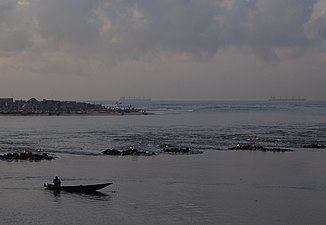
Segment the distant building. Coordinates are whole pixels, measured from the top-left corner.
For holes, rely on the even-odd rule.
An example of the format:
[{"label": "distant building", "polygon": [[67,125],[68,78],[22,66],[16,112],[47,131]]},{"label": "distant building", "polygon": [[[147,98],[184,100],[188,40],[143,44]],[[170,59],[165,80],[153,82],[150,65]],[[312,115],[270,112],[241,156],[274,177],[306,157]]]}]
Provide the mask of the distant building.
[{"label": "distant building", "polygon": [[33,96],[31,99],[27,101],[28,103],[37,104],[40,102],[35,98]]},{"label": "distant building", "polygon": [[1,106],[13,104],[14,100],[13,102],[13,98],[0,98],[0,104]]},{"label": "distant building", "polygon": [[25,100],[16,100],[15,102],[13,98],[0,98],[0,114],[13,115],[38,115],[45,114],[50,115],[73,114],[101,113],[124,112],[128,113],[129,112],[138,112],[138,110],[133,108],[115,109],[109,109],[105,106],[98,104],[92,104],[84,102],[68,101],[48,100],[44,99],[40,101],[33,97],[27,101]]}]

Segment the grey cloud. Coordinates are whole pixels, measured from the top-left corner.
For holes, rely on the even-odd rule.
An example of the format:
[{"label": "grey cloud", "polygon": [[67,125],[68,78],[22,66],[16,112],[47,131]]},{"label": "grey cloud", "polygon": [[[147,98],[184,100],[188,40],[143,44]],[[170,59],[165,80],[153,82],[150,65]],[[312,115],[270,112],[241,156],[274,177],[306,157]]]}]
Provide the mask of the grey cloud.
[{"label": "grey cloud", "polygon": [[228,10],[223,16],[224,25],[222,31],[227,36],[226,39],[230,41],[226,44],[245,46],[251,48],[253,53],[268,60],[277,58],[275,51],[276,48],[301,48],[311,44],[304,31],[304,26],[310,19],[315,1],[299,0],[249,0],[247,1],[234,1],[233,7]]},{"label": "grey cloud", "polygon": [[255,34],[259,34],[259,42],[272,46],[281,47],[290,47],[303,46],[309,43],[309,39],[305,36],[304,29],[304,25],[309,21],[313,11],[313,7],[316,2],[315,0],[285,0],[265,1],[266,6],[261,9],[254,18],[255,22]]},{"label": "grey cloud", "polygon": [[1,44],[1,48],[3,51],[12,52],[18,52],[24,50],[29,47],[33,44],[28,35],[29,34],[27,34],[23,32],[16,31],[12,32],[8,35],[2,39]]},{"label": "grey cloud", "polygon": [[29,26],[28,15],[23,12],[19,7],[18,3],[15,1],[1,1],[0,4],[0,55],[9,54],[11,52],[14,54],[18,53],[33,45],[32,44],[32,27]]},{"label": "grey cloud", "polygon": [[[29,10],[33,11],[36,27],[30,24],[33,34],[37,33],[44,39],[46,48],[64,52],[74,57],[90,57],[109,63],[116,62],[127,59],[136,59],[148,55],[156,55],[162,52],[187,53],[195,57],[212,56],[220,49],[228,46],[245,47],[254,54],[267,60],[277,59],[276,48],[304,48],[313,44],[315,39],[308,36],[304,29],[311,18],[313,7],[317,0],[168,0],[68,0],[29,0]],[[11,0],[0,4],[0,20],[6,20],[14,14],[15,19],[10,18],[11,22],[23,21]],[[26,27],[19,32],[12,34],[19,34],[16,39],[17,46],[30,46],[31,33]],[[322,39],[325,35],[325,20],[321,19],[311,25]],[[11,24],[13,30],[16,24]],[[2,13],[8,11],[13,13]]]},{"label": "grey cloud", "polygon": [[[182,51],[193,53],[204,51],[205,52],[214,52],[220,48],[229,45],[244,45],[256,48],[257,46],[272,47],[290,47],[295,46],[299,47],[308,43],[308,41],[303,30],[303,25],[309,21],[315,1],[299,0],[264,0],[228,1],[232,3],[230,7],[225,7],[225,1],[215,1],[211,0],[199,1],[190,0],[178,1],[155,1],[143,0],[138,2],[137,7],[144,15],[144,17],[148,22],[138,27],[136,31],[126,23],[127,19],[117,21],[117,25],[122,33],[124,37],[130,37],[131,41],[137,41],[138,38],[145,38],[151,44],[171,50]],[[108,19],[115,20],[108,13]],[[129,36],[126,34],[135,34]],[[122,1],[118,1],[120,5]],[[129,1],[123,1],[129,3]]]},{"label": "grey cloud", "polygon": [[12,1],[8,0],[6,1],[0,1],[0,19],[1,23],[3,23],[7,21],[13,14],[14,8],[15,10],[15,3]]},{"label": "grey cloud", "polygon": [[[153,3],[149,1],[142,1],[141,10],[144,12],[145,18],[147,17],[149,29],[145,30],[149,36],[147,41],[157,47],[174,51],[187,52],[194,54],[207,53],[214,54],[218,48],[222,47],[224,44],[219,35],[218,25],[215,20],[215,16],[219,14],[221,10],[217,1],[197,1],[193,0],[175,1],[162,1],[157,3]],[[155,39],[159,41],[153,43]]]},{"label": "grey cloud", "polygon": [[96,25],[91,22],[91,19],[93,11],[98,5],[98,1],[94,0],[54,0],[46,0],[38,2],[38,22],[40,29],[41,35],[48,39],[52,41],[63,42],[68,42],[78,44],[80,45],[87,44],[96,40],[98,32]]},{"label": "grey cloud", "polygon": [[308,31],[313,37],[313,38],[326,41],[326,13],[324,13],[312,21],[309,25],[311,25],[307,28],[309,29]]}]

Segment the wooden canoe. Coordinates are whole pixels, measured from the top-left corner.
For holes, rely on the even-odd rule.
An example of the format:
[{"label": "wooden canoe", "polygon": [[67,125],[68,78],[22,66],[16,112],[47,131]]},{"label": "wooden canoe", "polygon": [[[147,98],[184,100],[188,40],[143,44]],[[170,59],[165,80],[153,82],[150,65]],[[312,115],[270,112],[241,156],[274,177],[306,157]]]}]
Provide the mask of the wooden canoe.
[{"label": "wooden canoe", "polygon": [[45,189],[48,190],[66,191],[73,192],[94,192],[98,190],[106,187],[112,184],[113,183],[102,183],[100,184],[83,185],[67,186],[56,186],[52,184],[44,184]]}]

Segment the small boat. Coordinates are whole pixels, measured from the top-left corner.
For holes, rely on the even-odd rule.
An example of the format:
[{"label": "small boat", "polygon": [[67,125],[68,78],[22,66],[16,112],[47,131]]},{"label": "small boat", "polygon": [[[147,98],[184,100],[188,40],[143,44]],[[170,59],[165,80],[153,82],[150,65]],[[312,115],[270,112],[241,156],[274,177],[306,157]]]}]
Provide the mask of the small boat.
[{"label": "small boat", "polygon": [[103,183],[101,184],[84,185],[66,186],[58,186],[51,184],[44,184],[45,189],[48,190],[60,191],[77,192],[95,192],[100,189],[104,188],[112,184],[113,183]]}]

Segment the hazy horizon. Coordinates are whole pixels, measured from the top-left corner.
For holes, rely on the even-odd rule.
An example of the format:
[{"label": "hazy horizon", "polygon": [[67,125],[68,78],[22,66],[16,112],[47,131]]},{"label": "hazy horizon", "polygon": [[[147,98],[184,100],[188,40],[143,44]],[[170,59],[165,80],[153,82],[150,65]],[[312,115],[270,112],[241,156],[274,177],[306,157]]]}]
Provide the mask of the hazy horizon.
[{"label": "hazy horizon", "polygon": [[[303,98],[300,96],[270,96],[269,98],[263,99],[159,99],[147,98],[151,102],[165,102],[163,101],[172,102],[266,102],[271,100],[269,99],[274,97],[278,99],[282,99],[286,101],[284,102],[290,102],[285,100],[294,100],[294,102],[301,102],[294,99],[304,99],[303,102],[325,102],[326,100],[324,99],[311,99]],[[39,101],[45,100],[64,101],[90,102],[91,103],[111,102],[115,102],[119,101],[121,97],[124,97],[133,99],[143,99],[146,97],[142,96],[141,97],[137,96],[121,96],[120,98],[114,99],[85,99],[75,98],[77,99],[69,98],[46,98],[42,97],[38,98],[33,96],[24,98],[7,97],[0,96],[0,100],[2,98],[13,98],[14,101],[19,100],[23,100],[27,101],[31,99],[32,98],[34,98]]]},{"label": "hazy horizon", "polygon": [[326,1],[320,0],[206,0],[202,1],[188,0],[160,0],[156,1],[142,0],[1,0],[0,8],[0,96],[18,99],[28,99],[32,97],[39,99],[80,100],[84,99],[97,100],[115,100],[122,96],[143,97],[160,100],[266,100],[273,96],[278,97],[298,97],[310,100],[325,100],[326,68]]}]

